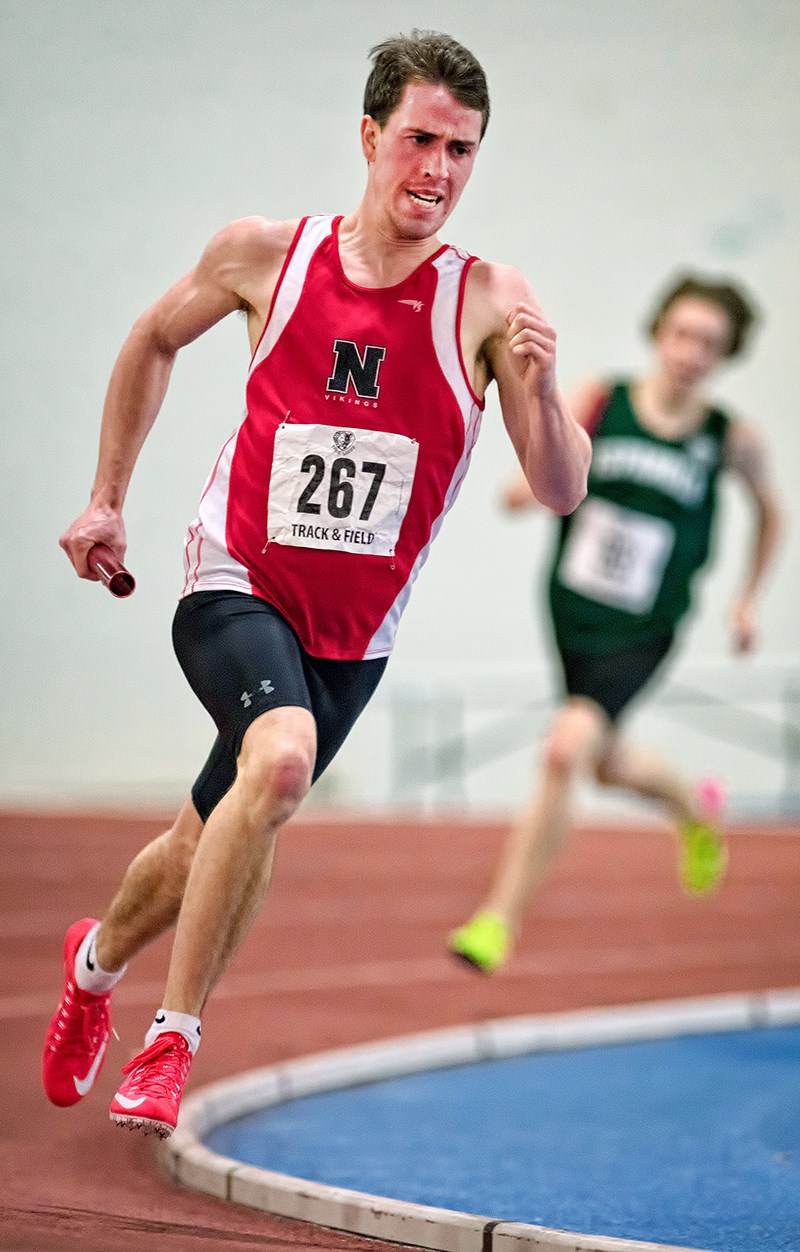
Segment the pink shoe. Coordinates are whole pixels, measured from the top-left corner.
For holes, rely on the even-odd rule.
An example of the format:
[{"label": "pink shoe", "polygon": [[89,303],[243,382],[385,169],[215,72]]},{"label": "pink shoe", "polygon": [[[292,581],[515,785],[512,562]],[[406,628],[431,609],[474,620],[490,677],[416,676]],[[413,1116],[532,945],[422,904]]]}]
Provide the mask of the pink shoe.
[{"label": "pink shoe", "polygon": [[63,951],[65,979],[61,1000],[47,1032],[42,1058],[42,1078],[46,1094],[53,1104],[64,1107],[74,1105],[87,1094],[101,1070],[111,1029],[110,1014],[110,993],[97,995],[81,990],[75,981],[74,969],[77,950],[89,930],[97,924],[95,919],[85,918],[73,924],[66,933]]},{"label": "pink shoe", "polygon": [[695,789],[700,815],[698,819],[690,819],[682,823],[679,829],[680,845],[679,875],[682,886],[687,894],[698,897],[708,895],[719,887],[726,873],[728,861],[728,853],[721,827],[725,798],[724,788],[719,780],[708,778],[701,781]]},{"label": "pink shoe", "polygon": [[699,781],[696,786],[695,791],[700,808],[704,817],[710,820],[721,820],[727,799],[725,785],[721,780],[715,777],[709,776]]},{"label": "pink shoe", "polygon": [[192,1060],[192,1053],[184,1037],[176,1032],[166,1032],[159,1035],[153,1043],[125,1066],[122,1072],[128,1076],[119,1089],[110,1106],[110,1118],[120,1125],[139,1130],[146,1134],[155,1133],[163,1137],[171,1135],[177,1124],[180,1101]]}]

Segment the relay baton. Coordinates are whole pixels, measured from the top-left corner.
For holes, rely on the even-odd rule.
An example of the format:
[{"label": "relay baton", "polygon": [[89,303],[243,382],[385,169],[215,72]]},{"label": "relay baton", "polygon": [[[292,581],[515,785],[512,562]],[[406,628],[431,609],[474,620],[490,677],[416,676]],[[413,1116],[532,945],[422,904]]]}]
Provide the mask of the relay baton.
[{"label": "relay baton", "polygon": [[132,574],[118,561],[109,547],[101,543],[96,543],[89,550],[87,554],[87,563],[90,570],[95,574],[115,597],[122,598],[129,596],[135,589],[135,580]]}]

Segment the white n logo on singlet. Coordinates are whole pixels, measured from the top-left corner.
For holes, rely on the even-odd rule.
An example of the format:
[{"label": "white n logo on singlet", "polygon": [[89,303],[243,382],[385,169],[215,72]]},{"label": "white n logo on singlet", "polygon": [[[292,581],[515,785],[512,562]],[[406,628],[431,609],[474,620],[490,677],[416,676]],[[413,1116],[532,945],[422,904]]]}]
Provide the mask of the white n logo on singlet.
[{"label": "white n logo on singlet", "polygon": [[380,366],[386,354],[386,347],[367,345],[362,355],[356,343],[348,340],[336,339],[333,346],[334,354],[334,364],[332,374],[327,380],[326,391],[345,395],[351,384],[357,396],[362,399],[374,400],[378,399],[380,388],[377,382]]}]

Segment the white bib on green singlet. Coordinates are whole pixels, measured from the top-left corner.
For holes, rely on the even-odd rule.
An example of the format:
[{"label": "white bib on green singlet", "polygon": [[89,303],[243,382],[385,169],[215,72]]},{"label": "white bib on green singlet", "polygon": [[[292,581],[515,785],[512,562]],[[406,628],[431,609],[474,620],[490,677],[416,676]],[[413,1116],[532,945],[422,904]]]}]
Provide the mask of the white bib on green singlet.
[{"label": "white bib on green singlet", "polygon": [[652,608],[661,586],[664,571],[675,541],[675,530],[668,521],[629,510],[599,498],[590,498],[580,506],[571,526],[556,574],[564,586],[590,599],[634,613],[648,613]]}]

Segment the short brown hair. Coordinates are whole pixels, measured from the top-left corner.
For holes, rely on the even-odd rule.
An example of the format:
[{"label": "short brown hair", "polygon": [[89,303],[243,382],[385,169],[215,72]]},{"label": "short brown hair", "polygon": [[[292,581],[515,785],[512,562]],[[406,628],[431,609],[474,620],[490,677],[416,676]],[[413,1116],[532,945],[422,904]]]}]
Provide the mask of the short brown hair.
[{"label": "short brown hair", "polygon": [[726,280],[715,280],[689,273],[675,280],[661,298],[655,309],[648,326],[651,337],[655,335],[668,309],[678,300],[685,297],[699,298],[715,304],[727,314],[731,329],[731,335],[725,356],[731,359],[743,350],[758,316],[756,307],[750,297],[745,294],[741,288]]},{"label": "short brown hair", "polygon": [[364,98],[364,113],[372,117],[382,129],[399,104],[408,82],[418,81],[445,86],[459,104],[482,113],[481,139],[489,121],[490,107],[488,88],[484,70],[472,53],[448,35],[433,31],[413,29],[408,36],[401,35],[387,39],[370,50],[373,67],[366,84]]}]

